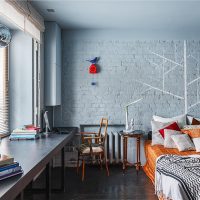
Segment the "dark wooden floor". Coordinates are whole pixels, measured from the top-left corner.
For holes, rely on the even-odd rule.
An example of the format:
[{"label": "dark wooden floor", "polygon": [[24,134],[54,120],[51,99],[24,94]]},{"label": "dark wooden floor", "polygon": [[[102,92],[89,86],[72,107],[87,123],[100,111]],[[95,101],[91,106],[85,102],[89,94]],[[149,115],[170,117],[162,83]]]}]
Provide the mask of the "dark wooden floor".
[{"label": "dark wooden floor", "polygon": [[[87,166],[86,169],[86,178],[84,182],[81,182],[81,177],[77,175],[74,168],[66,168],[66,178],[67,176],[66,193],[58,192],[52,194],[52,200],[118,200],[116,199],[125,200],[157,200],[157,198],[154,194],[154,188],[151,182],[141,170],[137,176],[136,172],[134,168],[129,168],[124,176],[122,172],[121,166],[114,166],[110,167],[110,175],[108,178],[106,175],[106,171],[104,170],[101,171],[98,167],[94,166]],[[29,192],[25,192],[25,200],[45,200],[45,194],[42,193],[38,194],[33,194]],[[59,187],[59,178],[60,176],[58,168],[53,170],[53,175],[52,173],[53,181],[53,187]],[[44,187],[45,183],[45,179],[43,173],[37,180],[34,184],[35,187]]]}]

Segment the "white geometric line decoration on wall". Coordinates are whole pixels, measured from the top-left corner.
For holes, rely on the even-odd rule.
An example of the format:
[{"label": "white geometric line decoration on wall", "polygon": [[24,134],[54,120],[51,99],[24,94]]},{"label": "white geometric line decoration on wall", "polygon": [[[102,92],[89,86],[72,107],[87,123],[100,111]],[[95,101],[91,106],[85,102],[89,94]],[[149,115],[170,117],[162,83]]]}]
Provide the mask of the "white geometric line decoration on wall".
[{"label": "white geometric line decoration on wall", "polygon": [[[184,100],[185,110],[185,114],[187,114],[189,110],[200,103],[198,91],[198,88],[197,91],[197,101],[193,104],[188,107],[187,93],[188,87],[188,86],[194,83],[195,82],[197,82],[197,89],[198,87],[198,80],[200,80],[200,76],[193,80],[188,83],[187,82],[187,58],[191,57],[197,61],[198,63],[198,59],[191,55],[188,55],[187,57],[187,44],[185,39],[183,43],[184,50],[183,53],[183,66],[181,63],[177,63],[177,62],[157,53],[151,51],[150,53],[159,57],[164,60],[163,61],[161,64],[158,64],[148,59],[149,63],[158,67],[163,67],[163,85],[162,89],[159,88],[146,83],[138,80],[134,80],[134,81],[142,84],[149,87],[149,89],[156,90],[162,92],[162,93],[170,95],[179,99],[180,99]],[[165,90],[165,75],[167,74],[176,68],[178,67],[180,67],[184,68],[184,97]],[[167,62],[169,62],[173,64],[175,65],[172,68],[165,72],[165,68],[164,64]],[[132,105],[138,103],[138,102],[143,100],[143,97],[140,98],[129,103],[126,105]],[[126,124],[128,120],[126,118]],[[145,92],[147,92],[146,90]]]},{"label": "white geometric line decoration on wall", "polygon": [[[188,107],[188,111],[189,110],[199,104],[200,104],[200,102],[198,98],[199,94],[198,96],[198,88],[197,91],[197,101],[193,104]],[[200,78],[200,76],[198,77],[197,78],[193,80],[188,83],[187,82],[187,86],[189,86],[194,83],[196,82],[197,84],[197,88],[198,86],[198,81]],[[191,58],[190,57],[197,61],[198,62],[199,62],[197,58],[196,58],[192,55],[189,54],[187,57],[187,58]]]},{"label": "white geometric line decoration on wall", "polygon": [[189,113],[188,112],[188,108],[187,95],[187,49],[186,44],[187,46],[186,41],[185,39],[184,41],[184,57],[183,55],[184,61],[184,89],[185,99],[184,97],[185,103],[185,114]]},{"label": "white geometric line decoration on wall", "polygon": [[[151,125],[150,122],[153,114],[165,117],[170,117],[187,112],[192,116],[200,117],[200,41],[187,40],[187,58],[184,54],[184,42],[179,40],[149,40],[145,41],[129,39],[103,38],[89,37],[85,35],[83,38],[79,38],[79,34],[71,38],[68,34],[64,35],[63,66],[63,77],[62,109],[59,107],[55,109],[55,126],[67,126],[71,125],[76,126],[90,122],[92,124],[97,124],[102,116],[108,117],[110,123],[123,124],[125,117],[124,106],[128,102],[139,101],[129,108],[129,116],[134,119],[138,129],[150,130]],[[98,83],[97,87],[91,87],[87,85],[91,79],[87,72],[87,64],[83,58],[87,57],[91,57],[95,54],[101,55],[102,58],[100,63],[102,70],[100,74],[96,76]]]},{"label": "white geometric line decoration on wall", "polygon": [[[150,53],[161,58],[163,62],[160,64],[155,63],[148,59],[149,63],[150,63],[158,67],[162,67],[163,68],[162,73],[162,89],[159,88],[138,80],[134,80],[134,81],[142,84],[149,87],[148,91],[150,89],[151,89],[159,91],[163,93],[163,94],[167,94],[177,98],[180,99],[185,100],[185,115],[187,112],[187,75],[186,50],[186,41],[184,41],[184,65],[181,65],[181,64],[166,57],[157,53],[151,51]],[[174,94],[171,92],[165,90],[165,75],[176,68],[177,67],[183,67],[184,69],[184,97]],[[126,106],[126,129],[128,129],[128,125],[129,121],[128,116],[128,107],[137,103],[143,100],[143,97],[137,99],[132,102],[128,103]],[[171,69],[166,72],[165,71],[165,65],[163,65],[167,62],[171,62],[170,63],[174,64],[174,65]]]},{"label": "white geometric line decoration on wall", "polygon": [[[186,64],[184,61],[184,65],[183,65],[172,60],[168,58],[167,58],[163,55],[161,55],[157,53],[151,51],[150,53],[159,57],[163,59],[163,62],[160,64],[163,65],[163,88],[161,89],[159,88],[138,80],[134,80],[134,81],[150,87],[148,88],[152,89],[157,90],[165,94],[166,94],[170,95],[179,99],[185,99],[187,95],[187,91],[186,89],[184,97],[174,94],[165,90],[165,82],[164,84],[165,78],[164,80],[165,75],[169,73],[169,72],[173,70],[177,67],[183,67],[185,72],[186,70]],[[164,69],[164,64],[168,61],[175,65],[170,69],[166,73]],[[137,103],[143,99],[142,97],[132,102],[128,103],[128,105],[131,105]],[[158,67],[162,67],[160,65],[149,60],[148,60],[150,63]],[[187,42],[185,40],[184,43],[184,56],[185,58],[186,47],[185,43]],[[185,111],[187,114],[187,107],[185,104]],[[188,78],[184,76],[185,83],[186,85],[186,79]],[[200,76],[199,78],[196,80],[200,79]],[[184,60],[185,62],[185,59]]]}]

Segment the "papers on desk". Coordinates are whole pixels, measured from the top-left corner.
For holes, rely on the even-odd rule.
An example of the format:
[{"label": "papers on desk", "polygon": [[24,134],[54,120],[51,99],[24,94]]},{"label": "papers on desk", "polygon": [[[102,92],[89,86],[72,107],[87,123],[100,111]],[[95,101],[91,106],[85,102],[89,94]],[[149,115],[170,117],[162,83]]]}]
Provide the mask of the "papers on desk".
[{"label": "papers on desk", "polygon": [[39,132],[37,130],[33,130],[19,129],[14,129],[12,132],[12,134],[36,134]]},{"label": "papers on desk", "polygon": [[0,167],[4,165],[10,164],[13,163],[14,159],[13,157],[6,155],[0,154]]}]

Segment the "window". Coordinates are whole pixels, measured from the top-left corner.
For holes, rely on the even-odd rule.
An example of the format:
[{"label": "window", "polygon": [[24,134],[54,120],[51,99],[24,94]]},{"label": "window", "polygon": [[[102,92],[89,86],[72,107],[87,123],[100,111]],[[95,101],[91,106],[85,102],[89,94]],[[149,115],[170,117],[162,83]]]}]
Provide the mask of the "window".
[{"label": "window", "polygon": [[3,136],[4,136],[9,133],[9,102],[8,83],[8,48],[0,48],[0,137]]},{"label": "window", "polygon": [[41,126],[40,122],[41,122],[41,102],[41,94],[40,90],[41,86],[40,75],[41,77],[40,59],[40,45],[37,41],[33,39],[33,74],[33,121],[34,125],[39,126]]}]

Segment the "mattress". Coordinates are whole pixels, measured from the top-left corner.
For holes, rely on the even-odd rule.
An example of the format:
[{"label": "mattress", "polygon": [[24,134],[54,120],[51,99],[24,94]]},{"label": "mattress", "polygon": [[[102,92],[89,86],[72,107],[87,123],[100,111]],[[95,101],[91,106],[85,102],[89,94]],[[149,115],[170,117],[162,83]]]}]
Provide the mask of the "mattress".
[{"label": "mattress", "polygon": [[154,185],[155,174],[156,160],[160,155],[171,154],[180,155],[184,156],[198,154],[200,155],[200,153],[198,153],[195,151],[189,151],[179,152],[178,149],[163,148],[165,147],[162,145],[156,145],[152,146],[151,144],[151,140],[147,140],[146,142],[145,140],[145,147],[146,163],[143,168],[144,171],[146,175],[150,178]]}]

